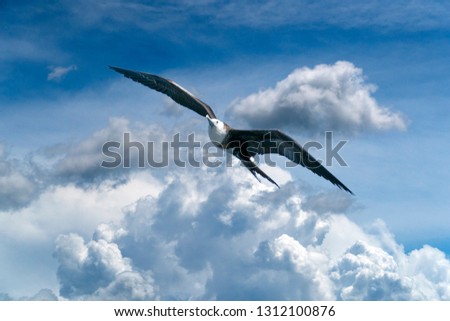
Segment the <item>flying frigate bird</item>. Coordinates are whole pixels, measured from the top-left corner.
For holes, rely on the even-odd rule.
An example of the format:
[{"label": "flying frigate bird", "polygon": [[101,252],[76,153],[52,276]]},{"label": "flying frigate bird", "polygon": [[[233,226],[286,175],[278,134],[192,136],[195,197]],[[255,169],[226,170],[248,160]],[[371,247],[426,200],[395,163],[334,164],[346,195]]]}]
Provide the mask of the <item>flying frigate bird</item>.
[{"label": "flying frigate bird", "polygon": [[259,182],[258,174],[268,180],[279,188],[278,184],[257,166],[254,157],[258,154],[266,154],[275,153],[286,157],[291,161],[303,166],[307,168],[316,174],[324,178],[341,189],[353,194],[354,193],[325,168],[298,143],[293,139],[279,130],[275,129],[263,130],[243,130],[235,129],[218,119],[210,106],[203,102],[181,86],[171,80],[155,75],[143,72],[128,70],[116,67],[110,66],[110,68],[130,79],[159,92],[165,94],[177,103],[190,109],[202,116],[206,117],[209,123],[208,133],[213,144],[220,148],[231,151],[252,174]]}]

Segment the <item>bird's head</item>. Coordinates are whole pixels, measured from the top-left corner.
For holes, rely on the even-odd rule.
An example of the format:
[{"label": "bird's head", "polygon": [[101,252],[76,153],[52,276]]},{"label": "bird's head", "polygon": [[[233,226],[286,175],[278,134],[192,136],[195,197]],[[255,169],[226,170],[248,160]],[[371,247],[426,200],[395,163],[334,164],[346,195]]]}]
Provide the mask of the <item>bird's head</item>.
[{"label": "bird's head", "polygon": [[208,114],[206,117],[209,123],[209,126],[220,132],[226,132],[228,126],[223,122],[218,119],[214,118],[210,118]]},{"label": "bird's head", "polygon": [[224,140],[228,133],[230,129],[228,125],[221,121],[215,118],[210,118],[208,114],[206,117],[208,119],[209,125],[209,136],[212,142],[220,144]]}]

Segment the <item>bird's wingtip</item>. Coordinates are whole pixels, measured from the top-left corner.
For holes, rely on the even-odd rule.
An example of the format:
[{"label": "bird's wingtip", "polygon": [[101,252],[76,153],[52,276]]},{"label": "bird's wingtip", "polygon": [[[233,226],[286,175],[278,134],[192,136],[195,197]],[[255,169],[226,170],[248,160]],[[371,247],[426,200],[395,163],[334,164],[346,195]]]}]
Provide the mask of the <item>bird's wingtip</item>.
[{"label": "bird's wingtip", "polygon": [[108,67],[113,70],[117,72],[119,72],[124,69],[118,67],[109,65]]},{"label": "bird's wingtip", "polygon": [[123,75],[128,78],[130,78],[130,76],[136,74],[137,72],[130,70],[124,69],[119,67],[113,66],[110,65],[109,68]]},{"label": "bird's wingtip", "polygon": [[353,196],[355,196],[355,195],[351,190],[344,186],[344,188],[341,187],[341,189],[342,189],[349,193]]}]

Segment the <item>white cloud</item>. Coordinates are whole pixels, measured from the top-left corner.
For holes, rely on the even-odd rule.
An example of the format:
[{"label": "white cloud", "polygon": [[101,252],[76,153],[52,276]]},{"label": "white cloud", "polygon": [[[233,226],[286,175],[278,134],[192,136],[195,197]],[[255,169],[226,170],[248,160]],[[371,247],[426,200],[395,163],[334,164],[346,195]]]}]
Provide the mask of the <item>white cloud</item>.
[{"label": "white cloud", "polygon": [[10,172],[5,172],[1,173],[0,182],[0,197],[1,209],[5,209],[23,206],[31,200],[34,193],[35,188],[31,180],[18,171],[12,171]]},{"label": "white cloud", "polygon": [[[60,264],[58,270],[58,277],[61,284],[60,294],[66,298],[79,299],[126,299],[137,300],[154,299],[153,280],[149,272],[142,274],[133,270],[130,259],[122,256],[121,252],[116,243],[112,243],[100,237],[85,244],[83,240],[80,236],[73,234],[61,235],[56,239],[56,249],[54,255]],[[98,233],[97,236],[105,235],[102,233]]]},{"label": "white cloud", "polygon": [[250,1],[243,4],[232,1],[225,4],[215,12],[210,12],[219,21],[226,24],[250,26],[256,28],[265,28],[277,26],[296,25],[301,25],[307,28],[314,28],[328,26],[344,28],[382,28],[402,30],[426,30],[449,27],[444,15],[450,11],[449,7],[437,1],[416,1],[412,3],[405,1],[392,2],[384,0],[380,0],[369,3],[364,3],[357,1],[348,1],[344,7],[340,1],[317,2],[286,0],[284,1],[267,1],[263,4],[257,1]]},{"label": "white cloud", "polygon": [[[0,251],[1,256],[6,258],[0,262],[0,277],[1,283],[0,292],[7,292],[12,297],[17,298],[30,295],[45,287],[57,292],[56,267],[56,261],[50,257],[54,242],[59,234],[72,232],[85,237],[91,234],[96,227],[103,222],[109,223],[120,222],[123,217],[125,209],[132,209],[136,201],[141,198],[150,195],[156,196],[162,187],[163,183],[153,179],[149,171],[130,176],[128,181],[122,182],[107,180],[94,186],[81,187],[70,183],[62,185],[49,185],[32,201],[27,205],[11,211],[0,211],[0,236],[3,241]],[[103,238],[108,239],[105,234]]]},{"label": "white cloud", "polygon": [[[289,278],[291,285],[296,290],[286,291],[288,296],[283,299],[290,299],[331,300],[335,299],[333,292],[333,284],[327,274],[328,257],[322,253],[316,250],[312,247],[306,248],[298,241],[289,235],[284,234],[269,243],[270,255],[265,259],[276,261],[279,265],[276,270],[286,271],[291,275]],[[288,283],[283,286],[288,286]],[[292,292],[292,294],[287,293]]]},{"label": "white cloud", "polygon": [[401,300],[412,299],[411,286],[410,279],[400,274],[397,263],[393,257],[380,248],[368,245],[364,242],[358,241],[348,249],[344,255],[340,257],[331,269],[331,277],[338,286],[338,299],[347,300]]},{"label": "white cloud", "polygon": [[[163,151],[162,142],[169,142],[173,140],[161,126],[155,125],[144,126],[134,123],[130,124],[129,120],[122,118],[110,118],[108,126],[79,141],[73,143],[59,144],[44,148],[32,155],[32,163],[41,173],[42,179],[54,184],[74,183],[80,185],[86,186],[94,184],[100,184],[106,180],[110,179],[114,181],[125,181],[131,172],[148,170],[150,167],[147,160],[151,157],[156,163],[166,159],[167,166],[173,165],[173,152],[169,151]],[[129,143],[134,144],[138,143],[143,146],[142,152],[136,148],[125,144],[124,134],[129,135]],[[115,157],[104,153],[104,144],[112,142],[119,145],[109,146],[107,152],[113,152]],[[115,165],[111,165],[117,158],[121,161]],[[152,143],[153,149],[148,148],[148,142]],[[142,160],[143,168],[139,165]],[[129,150],[127,154],[124,149]],[[165,157],[161,155],[166,152]]]},{"label": "white cloud", "polygon": [[88,187],[84,188],[73,184],[50,186],[45,190],[33,201],[27,206],[16,210],[10,215],[6,212],[0,212],[0,235],[12,239],[17,239],[31,241],[44,241],[56,236],[62,231],[70,230],[87,235],[101,222],[119,222],[123,215],[123,209],[131,205],[139,199],[148,195],[157,195],[161,187],[161,183],[154,180],[149,173],[143,173],[135,177],[131,176],[129,181],[118,183],[109,179],[94,187]]},{"label": "white cloud", "polygon": [[145,273],[131,272],[127,271],[119,274],[106,287],[97,289],[95,293],[91,297],[87,297],[88,299],[109,300],[144,300],[157,299],[153,286],[154,281],[153,280],[150,273]]},{"label": "white cloud", "polygon": [[446,257],[444,253],[435,248],[426,245],[422,248],[417,250],[413,250],[408,257],[404,267],[406,271],[404,272],[414,279],[414,291],[418,298],[424,298],[432,300],[450,300],[450,262]]},{"label": "white cloud", "polygon": [[55,55],[55,50],[52,48],[43,48],[36,43],[34,39],[19,38],[15,38],[5,37],[4,35],[0,35],[0,41],[3,45],[0,49],[0,63],[18,60],[45,61],[52,59]]},{"label": "white cloud", "polygon": [[59,299],[54,293],[52,290],[46,288],[39,290],[35,295],[28,297],[13,298],[8,295],[8,294],[4,293],[0,293],[0,301],[20,300],[21,301],[56,301]]},{"label": "white cloud", "polygon": [[69,72],[77,70],[77,66],[75,65],[71,65],[66,67],[60,66],[53,66],[49,67],[51,71],[50,72],[47,76],[47,80],[54,81],[58,81],[64,78]]},{"label": "white cloud", "polygon": [[31,297],[29,298],[22,298],[23,300],[32,301],[54,301],[58,300],[58,297],[54,294],[52,290],[48,289],[41,289],[40,291]]},{"label": "white cloud", "polygon": [[314,134],[322,133],[326,131],[334,131],[352,133],[369,130],[381,131],[392,129],[404,130],[407,126],[404,118],[399,114],[379,105],[372,95],[375,89],[373,85],[365,83],[362,70],[356,67],[350,62],[341,61],[331,65],[318,65],[313,68],[306,67],[295,70],[286,78],[278,82],[275,87],[260,91],[238,100],[233,103],[228,112],[232,118],[246,121],[251,126],[255,128],[288,128],[299,131],[308,131]]},{"label": "white cloud", "polygon": [[[13,254],[26,252],[32,245],[37,254],[27,255],[26,260],[41,258],[55,242],[53,267],[47,262],[45,267],[56,277],[60,298],[79,300],[89,299],[134,300],[163,299],[242,299],[289,300],[432,299],[449,299],[450,262],[440,250],[426,246],[407,254],[380,220],[363,229],[343,214],[353,205],[350,196],[336,196],[335,191],[315,193],[295,182],[285,170],[279,168],[276,175],[282,178],[280,190],[268,184],[259,184],[243,167],[195,168],[172,168],[155,175],[151,169],[125,171],[120,175],[103,176],[95,171],[93,175],[100,179],[94,184],[77,184],[86,180],[84,173],[90,172],[97,160],[99,142],[114,137],[123,130],[130,130],[136,138],[147,139],[153,132],[148,128],[137,129],[124,120],[116,119],[105,129],[73,145],[73,151],[55,152],[55,161],[47,166],[66,179],[50,179],[39,195],[28,204],[12,213],[0,212],[0,235],[10,247],[0,246],[2,256],[10,259],[0,262],[2,270],[11,271],[14,266],[23,265],[24,258]],[[43,279],[39,271],[30,266],[27,280]],[[51,291],[44,291],[38,297],[54,298]],[[2,298],[20,297],[11,292]],[[40,285],[28,293],[35,293],[44,286]],[[15,282],[20,284],[21,275],[17,273]],[[56,293],[56,287],[47,286]]]},{"label": "white cloud", "polygon": [[[86,6],[93,3],[86,4],[86,1],[66,2],[67,7],[80,24],[100,26],[104,28],[113,28],[105,23],[112,20],[117,24],[131,24],[136,25],[143,29],[152,30],[185,24],[189,22],[191,17],[206,17],[208,21],[221,26],[242,26],[260,29],[297,25],[308,29],[327,26],[342,28],[368,28],[411,31],[441,29],[449,27],[447,15],[450,10],[448,5],[438,1],[399,1],[395,2],[384,0],[380,0],[369,3],[362,3],[358,1],[348,1],[344,7],[340,1],[314,2],[293,0],[275,1],[248,1],[244,3],[237,1],[167,1],[163,4],[158,5],[117,1],[113,3],[102,3],[96,4],[95,10],[86,11]],[[184,14],[180,15],[181,10]]]},{"label": "white cloud", "polygon": [[[123,133],[131,132],[128,120],[121,118],[111,118],[107,127],[94,133],[90,136],[74,144],[68,144],[61,148],[56,154],[57,158],[50,167],[50,171],[55,178],[61,181],[65,180],[72,181],[85,181],[90,182],[94,181],[99,177],[103,180],[110,175],[120,175],[121,171],[112,171],[101,166],[103,160],[107,161],[111,160],[102,154],[102,145],[111,141],[123,144]],[[50,162],[53,155],[45,155],[45,150],[43,157],[49,156],[45,162]]]},{"label": "white cloud", "polygon": [[0,143],[0,211],[3,210],[17,209],[26,205],[35,197],[38,188],[36,183],[32,177],[26,174],[20,161],[8,158],[4,148]]},{"label": "white cloud", "polygon": [[[102,261],[102,268],[95,271],[98,280],[107,280],[103,284],[95,283],[93,288],[80,281],[89,268],[81,269],[76,279],[59,275],[63,297],[73,282],[79,292],[71,294],[72,299],[86,298],[86,292],[99,299],[103,293],[106,298],[124,298],[128,295],[135,297],[131,289],[140,294],[146,281],[151,292],[150,297],[165,299],[201,299],[342,300],[375,300],[444,299],[448,298],[450,262],[440,250],[428,247],[407,254],[380,220],[367,228],[361,228],[345,216],[332,211],[319,215],[311,209],[305,211],[306,192],[309,199],[316,197],[288,182],[282,186],[282,192],[269,186],[243,179],[246,169],[238,168],[211,171],[203,168],[174,171],[166,181],[167,185],[157,196],[143,198],[130,208],[120,225],[100,225],[92,239],[87,241],[75,235],[60,236],[60,240],[67,238],[79,241],[67,248],[61,258],[72,255],[83,262],[87,262],[88,252],[93,252],[94,245],[111,249],[113,259]],[[119,272],[126,269],[135,271],[128,286],[117,285]],[[73,263],[61,259],[59,270],[67,269]],[[121,297],[117,288],[126,289]],[[106,257],[106,250],[96,256]]]}]

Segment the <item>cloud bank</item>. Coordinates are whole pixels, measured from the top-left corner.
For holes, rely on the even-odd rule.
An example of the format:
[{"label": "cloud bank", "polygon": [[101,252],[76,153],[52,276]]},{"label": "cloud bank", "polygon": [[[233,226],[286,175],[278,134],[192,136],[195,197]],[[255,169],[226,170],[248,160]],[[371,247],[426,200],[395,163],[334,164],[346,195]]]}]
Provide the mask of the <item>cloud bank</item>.
[{"label": "cloud bank", "polygon": [[[56,173],[32,200],[10,214],[1,213],[1,236],[10,244],[16,244],[14,251],[29,243],[43,247],[52,247],[57,288],[42,291],[22,299],[122,300],[357,300],[445,300],[450,298],[450,262],[440,250],[426,245],[407,254],[380,220],[367,227],[358,226],[344,215],[352,210],[353,202],[350,197],[332,189],[318,193],[308,186],[299,184],[282,168],[274,173],[281,178],[282,189],[278,190],[267,184],[257,182],[240,166],[212,168],[172,167],[156,170],[131,168],[112,170],[108,175],[97,166],[101,157],[100,141],[118,137],[121,131],[127,130],[137,139],[145,139],[153,135],[152,127],[139,127],[123,119],[112,119],[108,127],[67,148],[53,149],[53,160],[44,169],[42,164],[34,163],[44,173]],[[11,295],[2,293],[0,299],[12,299]],[[12,161],[4,157],[3,164]]]},{"label": "cloud bank", "polygon": [[351,62],[341,61],[331,65],[318,65],[313,68],[304,67],[295,70],[286,78],[278,82],[275,87],[260,91],[233,102],[227,114],[232,118],[246,121],[252,128],[288,128],[301,132],[307,131],[313,134],[323,133],[325,131],[334,131],[348,133],[355,133],[368,130],[381,131],[393,129],[402,130],[406,128],[405,119],[399,114],[379,105],[372,95],[375,90],[374,86],[365,82],[362,70],[356,67]]},{"label": "cloud bank", "polygon": [[330,207],[326,212],[320,214],[304,205],[317,197],[321,197],[288,181],[282,187],[282,193],[270,186],[243,179],[246,175],[242,168],[212,170],[202,168],[173,171],[164,178],[166,184],[156,196],[141,197],[135,204],[124,209],[124,218],[118,223],[101,223],[90,238],[83,238],[75,233],[63,234],[57,237],[54,256],[58,262],[58,278],[60,285],[60,295],[65,298],[81,299],[246,300],[409,300],[448,299],[450,292],[450,262],[440,250],[426,246],[406,254],[382,222],[378,221],[368,228],[361,228],[341,213],[348,210],[339,205],[339,212]]}]

